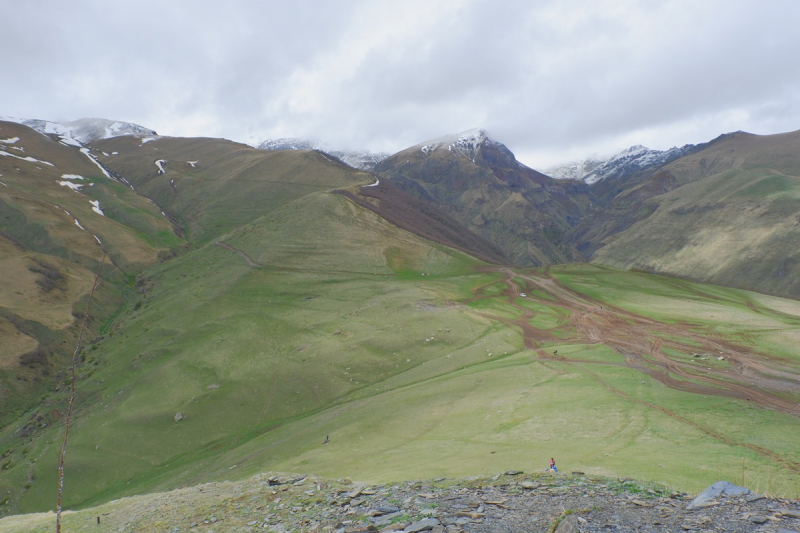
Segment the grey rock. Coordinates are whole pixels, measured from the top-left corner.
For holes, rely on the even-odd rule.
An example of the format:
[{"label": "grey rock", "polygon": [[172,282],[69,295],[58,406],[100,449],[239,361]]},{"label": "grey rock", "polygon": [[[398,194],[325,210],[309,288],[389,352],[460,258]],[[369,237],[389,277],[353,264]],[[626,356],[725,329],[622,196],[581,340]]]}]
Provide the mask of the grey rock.
[{"label": "grey rock", "polygon": [[757,515],[753,516],[752,515],[749,519],[750,522],[757,524],[762,524],[766,522],[767,518],[763,516]]},{"label": "grey rock", "polygon": [[179,412],[175,414],[174,419],[175,422],[178,422],[184,419],[184,415],[181,413]]},{"label": "grey rock", "polygon": [[418,533],[422,531],[431,530],[435,526],[440,525],[439,519],[434,518],[425,518],[425,519],[415,522],[411,524],[404,529],[404,533]]},{"label": "grey rock", "polygon": [[754,494],[750,494],[745,497],[745,502],[749,503],[764,499],[765,497],[764,495]]},{"label": "grey rock", "polygon": [[391,513],[385,514],[381,516],[378,516],[372,519],[373,524],[379,527],[385,526],[390,524],[393,519],[402,514],[402,512],[399,511]]},{"label": "grey rock", "polygon": [[574,514],[570,514],[565,517],[559,524],[554,533],[579,533],[578,517]]},{"label": "grey rock", "polygon": [[778,529],[777,533],[800,533],[800,532],[794,530],[790,530],[785,528],[782,528]]},{"label": "grey rock", "polygon": [[707,507],[706,503],[713,499],[722,495],[731,496],[738,496],[750,494],[749,488],[737,486],[727,481],[718,481],[706,489],[699,495],[687,506],[687,510],[697,509]]}]

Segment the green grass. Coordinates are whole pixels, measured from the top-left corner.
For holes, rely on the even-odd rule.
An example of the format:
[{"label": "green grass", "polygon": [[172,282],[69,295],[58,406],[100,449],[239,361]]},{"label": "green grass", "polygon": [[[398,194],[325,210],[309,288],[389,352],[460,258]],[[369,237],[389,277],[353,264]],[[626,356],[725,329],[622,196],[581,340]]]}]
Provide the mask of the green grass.
[{"label": "green grass", "polygon": [[[239,479],[266,470],[308,472],[375,482],[488,474],[514,468],[531,471],[545,468],[548,457],[556,456],[561,469],[655,481],[687,491],[699,491],[720,478],[755,485],[769,478],[773,490],[793,493],[800,477],[756,449],[767,448],[784,461],[800,461],[795,443],[800,439],[799,420],[731,399],[683,393],[663,386],[643,373],[620,365],[624,358],[604,344],[585,344],[570,338],[569,313],[552,298],[516,298],[516,303],[536,313],[531,324],[565,341],[542,346],[580,362],[540,361],[535,353],[524,349],[520,331],[484,317],[485,312],[515,319],[521,314],[501,294],[502,273],[476,273],[477,262],[461,253],[420,240],[337,196],[311,193],[224,237],[225,248],[214,243],[146,271],[149,290],[133,300],[117,325],[86,353],[66,470],[66,506],[84,507],[123,496],[214,480]],[[607,306],[630,310],[661,321],[715,334],[759,329],[752,346],[780,347],[786,358],[794,337],[795,303],[738,291],[588,265],[551,268],[557,281]],[[51,508],[60,428],[47,427],[23,442],[15,437],[18,423],[0,432],[0,449],[11,448],[14,465],[0,485],[16,512]],[[463,305],[480,286],[490,298]],[[63,407],[63,395],[51,398],[47,408]],[[785,337],[770,338],[769,329],[778,326]],[[30,471],[34,479],[28,490],[20,490]],[[315,216],[289,216],[295,211]]]}]

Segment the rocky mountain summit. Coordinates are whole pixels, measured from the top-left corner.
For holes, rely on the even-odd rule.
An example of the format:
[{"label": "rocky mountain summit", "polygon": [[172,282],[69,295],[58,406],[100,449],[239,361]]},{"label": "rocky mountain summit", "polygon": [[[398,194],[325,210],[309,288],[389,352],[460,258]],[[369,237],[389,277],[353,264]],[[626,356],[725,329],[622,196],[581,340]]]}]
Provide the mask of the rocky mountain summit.
[{"label": "rocky mountain summit", "polygon": [[[570,474],[548,473],[527,474],[512,470],[494,476],[459,480],[441,479],[372,485],[342,479],[334,481],[314,476],[266,473],[240,482],[213,483],[157,494],[124,499],[65,515],[70,531],[97,531],[97,520],[107,532],[142,531],[216,533],[232,531],[285,533],[289,532],[364,533],[370,532],[501,533],[528,531],[557,533],[758,531],[764,533],[797,533],[800,529],[800,503],[796,500],[768,498],[727,482],[718,482],[696,497],[655,486],[649,486],[627,479],[606,479],[575,472]],[[46,531],[49,514],[10,517],[0,520],[2,531]]]},{"label": "rocky mountain summit", "polygon": [[674,147],[663,151],[650,149],[641,145],[635,145],[614,155],[607,159],[589,158],[568,164],[549,168],[543,171],[547,175],[557,179],[577,179],[591,185],[610,177],[625,177],[636,173],[658,168],[694,151],[698,147],[688,144],[681,147]]}]

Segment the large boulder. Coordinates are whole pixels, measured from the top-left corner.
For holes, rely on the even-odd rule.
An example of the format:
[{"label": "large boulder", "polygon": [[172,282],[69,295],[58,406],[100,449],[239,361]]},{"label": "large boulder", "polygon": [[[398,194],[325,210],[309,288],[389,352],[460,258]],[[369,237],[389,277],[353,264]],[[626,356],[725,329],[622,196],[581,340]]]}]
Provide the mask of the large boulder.
[{"label": "large boulder", "polygon": [[713,499],[723,495],[728,496],[736,496],[749,494],[750,490],[745,487],[738,486],[726,481],[718,481],[706,489],[699,495],[687,506],[687,510],[693,510],[711,506],[717,504]]}]

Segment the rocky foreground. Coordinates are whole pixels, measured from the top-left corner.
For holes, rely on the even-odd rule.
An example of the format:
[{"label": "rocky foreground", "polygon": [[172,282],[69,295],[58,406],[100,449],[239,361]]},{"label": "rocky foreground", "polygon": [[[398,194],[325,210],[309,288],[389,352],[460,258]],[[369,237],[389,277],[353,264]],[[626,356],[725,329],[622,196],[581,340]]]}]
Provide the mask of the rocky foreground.
[{"label": "rocky foreground", "polygon": [[[587,533],[594,532],[733,532],[800,533],[800,503],[796,500],[768,498],[724,482],[715,484],[697,498],[624,479],[599,479],[579,474],[528,474],[512,471],[489,478],[398,483],[374,486],[295,475],[260,475],[243,482],[215,483],[154,495],[123,499],[97,508],[66,515],[66,531],[122,532],[145,531],[179,533],[261,532],[326,532],[330,533],[383,532],[404,532],[408,533],[511,532]],[[13,521],[16,517],[0,520],[0,531],[50,531],[51,515],[36,515],[37,521]]]}]

